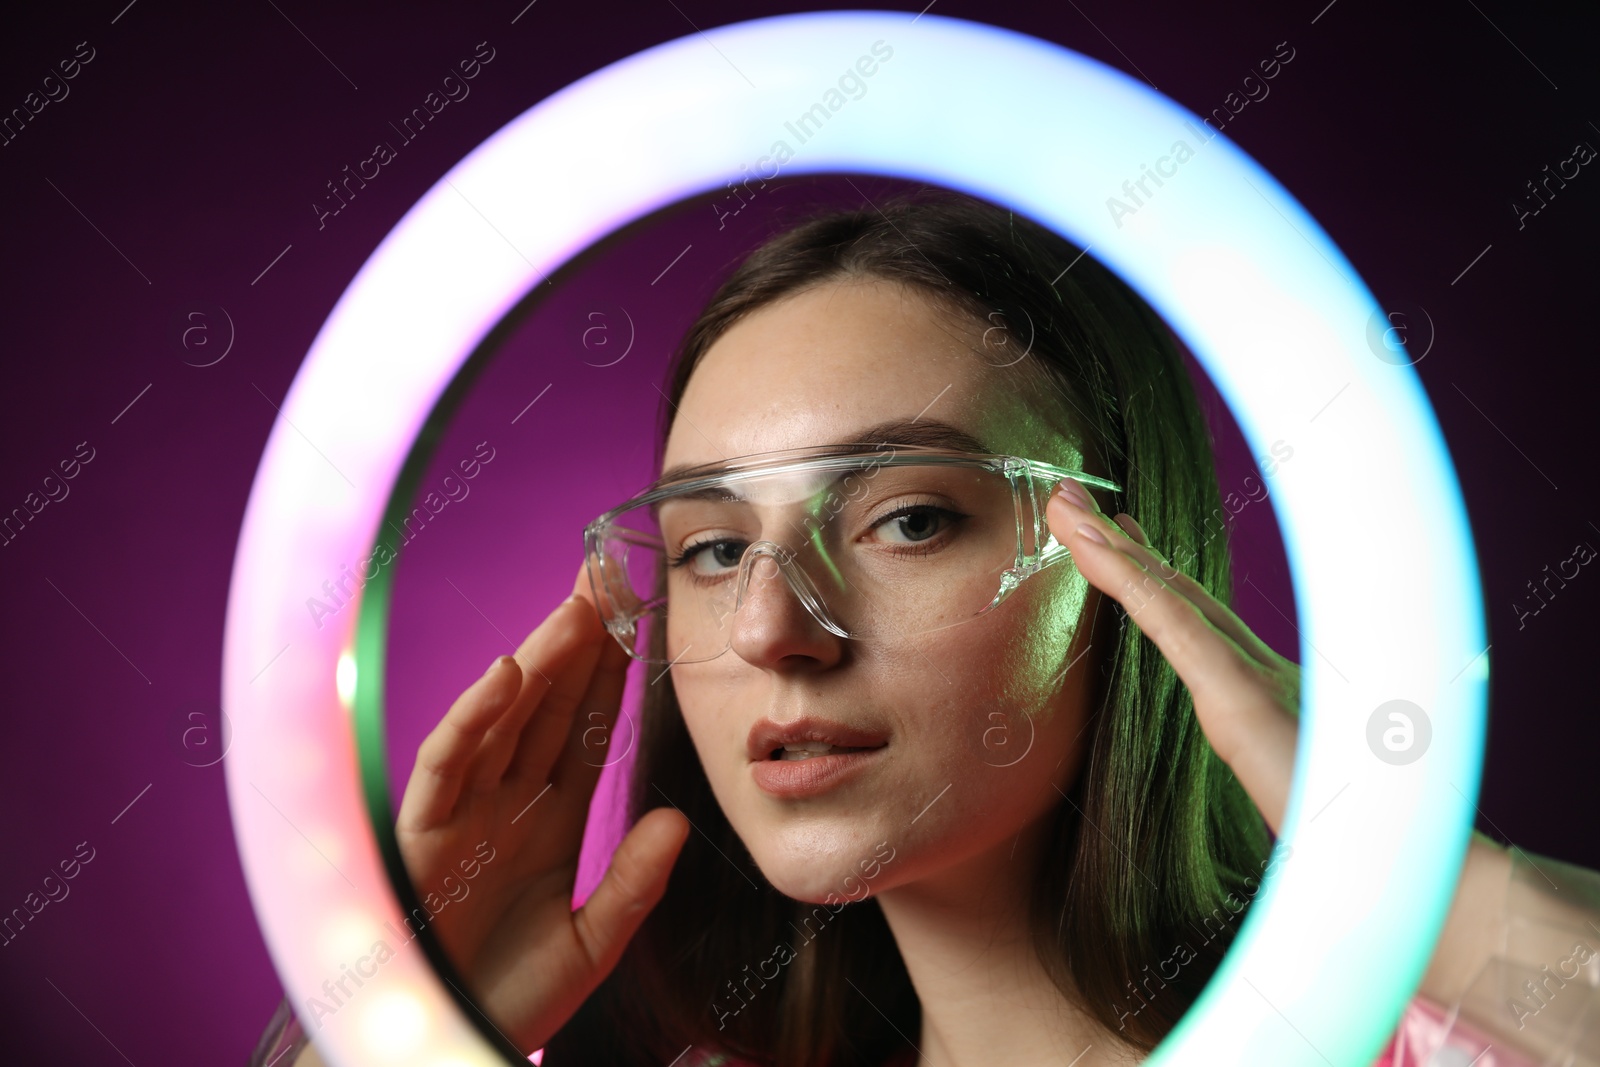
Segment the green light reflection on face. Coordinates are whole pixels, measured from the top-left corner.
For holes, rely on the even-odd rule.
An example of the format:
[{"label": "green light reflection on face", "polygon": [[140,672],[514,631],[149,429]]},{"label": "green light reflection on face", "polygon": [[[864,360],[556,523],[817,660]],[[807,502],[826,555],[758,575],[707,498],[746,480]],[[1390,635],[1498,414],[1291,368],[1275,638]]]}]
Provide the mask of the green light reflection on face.
[{"label": "green light reflection on face", "polygon": [[[810,539],[819,557],[827,566],[835,582],[835,589],[841,589],[846,583],[841,572],[827,551],[821,536],[822,523],[817,521],[808,522],[810,529]],[[831,485],[820,488],[811,496],[806,505],[809,518],[815,521],[822,511],[822,502],[833,495]]]},{"label": "green light reflection on face", "polygon": [[[1041,725],[1051,720],[1059,709],[1058,695],[1073,683],[1066,673],[1089,669],[1092,661],[1086,646],[1074,649],[1078,629],[1092,621],[1084,615],[1094,590],[1070,558],[1025,581],[1008,603],[996,610],[1002,615],[1008,610],[1030,613],[1027,627],[1005,650],[1006,668],[997,703],[1005,707],[1022,708]],[[1064,401],[1034,357],[988,372],[990,383],[978,402],[980,438],[995,451],[1031,457],[1089,473],[1106,474],[1087,465],[1086,451]]]}]

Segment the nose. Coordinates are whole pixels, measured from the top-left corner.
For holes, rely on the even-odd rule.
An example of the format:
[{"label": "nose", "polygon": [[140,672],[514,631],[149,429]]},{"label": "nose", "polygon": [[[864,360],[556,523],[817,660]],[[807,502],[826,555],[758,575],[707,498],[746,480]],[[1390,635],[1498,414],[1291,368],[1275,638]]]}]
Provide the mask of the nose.
[{"label": "nose", "polygon": [[831,631],[813,611],[827,614],[808,578],[789,554],[769,540],[750,544],[741,563],[739,604],[730,621],[729,645],[742,660],[762,669],[790,669],[802,666],[814,668],[833,666],[842,656],[844,638]]}]

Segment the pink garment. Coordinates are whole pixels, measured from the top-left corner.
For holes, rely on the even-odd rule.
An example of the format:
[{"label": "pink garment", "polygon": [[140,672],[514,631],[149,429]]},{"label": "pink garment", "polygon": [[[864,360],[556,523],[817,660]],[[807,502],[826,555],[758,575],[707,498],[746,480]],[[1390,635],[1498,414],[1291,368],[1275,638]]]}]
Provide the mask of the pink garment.
[{"label": "pink garment", "polygon": [[1497,1046],[1481,1031],[1460,1019],[1457,1011],[1448,1012],[1419,995],[1408,1004],[1393,1039],[1372,1067],[1427,1067],[1431,1063],[1469,1063],[1474,1067],[1537,1067],[1537,1061],[1503,1045]]}]

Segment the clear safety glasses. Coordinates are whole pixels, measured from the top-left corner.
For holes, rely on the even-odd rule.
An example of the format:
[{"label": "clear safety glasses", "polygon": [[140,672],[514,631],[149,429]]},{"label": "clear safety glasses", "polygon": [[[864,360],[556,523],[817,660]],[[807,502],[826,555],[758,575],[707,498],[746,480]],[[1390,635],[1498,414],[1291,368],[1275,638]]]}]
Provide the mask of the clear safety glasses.
[{"label": "clear safety glasses", "polygon": [[1078,471],[1013,456],[881,444],[807,448],[740,457],[655,486],[598,518],[584,530],[587,571],[605,626],[634,658],[657,664],[695,663],[718,657],[730,647],[737,612],[751,599],[792,596],[822,627],[843,638],[868,640],[925,633],[969,621],[994,609],[1025,579],[1071,554],[1047,530],[1044,504],[1064,476],[1118,493],[1119,485]]}]

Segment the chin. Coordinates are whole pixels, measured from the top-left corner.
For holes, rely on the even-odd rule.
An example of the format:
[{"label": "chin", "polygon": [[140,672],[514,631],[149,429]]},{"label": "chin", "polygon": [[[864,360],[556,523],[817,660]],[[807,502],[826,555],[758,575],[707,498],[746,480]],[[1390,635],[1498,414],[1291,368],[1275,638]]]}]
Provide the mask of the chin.
[{"label": "chin", "polygon": [[[887,870],[894,865],[895,851],[891,841],[872,824],[854,821],[847,827],[796,826],[780,829],[765,826],[755,831],[760,845],[749,850],[765,877],[781,894],[804,903],[835,904],[865,900],[885,882]],[[740,831],[749,848],[750,836]]]},{"label": "chin", "polygon": [[834,903],[846,897],[845,877],[853,872],[853,868],[842,860],[824,864],[791,856],[770,857],[757,857],[758,865],[769,882],[783,895],[801,902],[819,904]]}]

